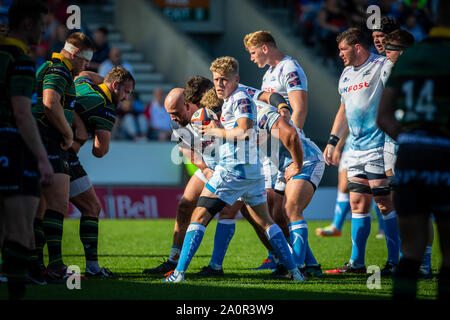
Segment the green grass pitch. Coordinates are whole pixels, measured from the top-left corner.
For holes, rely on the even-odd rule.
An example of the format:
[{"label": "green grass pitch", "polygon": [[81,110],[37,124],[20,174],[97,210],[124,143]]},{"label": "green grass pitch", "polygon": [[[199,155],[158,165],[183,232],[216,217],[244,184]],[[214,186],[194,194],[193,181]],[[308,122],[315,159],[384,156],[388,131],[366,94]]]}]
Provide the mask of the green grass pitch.
[{"label": "green grass pitch", "polygon": [[[370,275],[325,275],[320,278],[313,278],[301,283],[296,283],[285,280],[277,280],[269,278],[270,270],[255,271],[250,269],[260,265],[267,253],[248,222],[237,220],[236,232],[230,244],[224,263],[225,277],[198,278],[194,274],[208,264],[212,251],[216,220],[212,221],[207,228],[202,243],[186,272],[186,282],[175,284],[161,283],[163,276],[142,276],[142,269],[157,266],[162,260],[167,258],[172,242],[173,220],[169,219],[158,220],[104,220],[100,222],[99,264],[121,275],[117,280],[81,280],[81,289],[69,290],[65,284],[41,286],[28,286],[26,299],[53,300],[186,300],[292,300],[310,299],[315,300],[390,299],[392,283],[391,278],[381,278],[381,289],[368,289],[367,280]],[[350,222],[345,223],[342,237],[322,238],[315,235],[315,229],[330,223],[322,221],[310,221],[308,224],[310,245],[323,270],[342,266],[349,258],[351,249]],[[74,219],[64,221],[63,258],[66,265],[78,265],[84,273],[85,263],[83,249],[78,235],[79,221]],[[384,266],[387,252],[385,239],[375,239],[377,227],[376,219],[373,219],[372,230],[366,249],[366,265]],[[420,280],[418,287],[418,299],[436,299],[437,278],[429,280]],[[436,276],[441,262],[441,256],[436,232],[432,256],[433,271]],[[0,300],[7,299],[6,284],[0,284]]]}]

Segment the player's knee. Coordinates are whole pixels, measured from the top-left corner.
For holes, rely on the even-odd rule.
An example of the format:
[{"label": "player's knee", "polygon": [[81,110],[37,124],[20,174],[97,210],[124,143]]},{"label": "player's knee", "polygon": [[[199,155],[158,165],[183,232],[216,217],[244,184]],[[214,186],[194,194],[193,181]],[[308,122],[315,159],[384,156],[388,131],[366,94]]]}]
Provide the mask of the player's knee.
[{"label": "player's knee", "polygon": [[92,201],[86,208],[85,212],[81,212],[83,213],[83,215],[94,217],[99,217],[101,210],[101,203],[100,205],[99,201]]},{"label": "player's knee", "polygon": [[201,196],[198,201],[197,206],[197,207],[201,207],[205,208],[212,217],[213,217],[219,212],[226,206],[225,202],[218,198],[207,197]]},{"label": "player's knee", "polygon": [[393,205],[389,197],[377,197],[376,196],[375,201],[382,215],[386,215],[392,212],[394,209]]},{"label": "player's knee", "polygon": [[195,202],[189,199],[182,197],[179,202],[178,205],[177,211],[178,213],[177,215],[185,216],[187,215],[191,216],[190,215],[195,207]]}]

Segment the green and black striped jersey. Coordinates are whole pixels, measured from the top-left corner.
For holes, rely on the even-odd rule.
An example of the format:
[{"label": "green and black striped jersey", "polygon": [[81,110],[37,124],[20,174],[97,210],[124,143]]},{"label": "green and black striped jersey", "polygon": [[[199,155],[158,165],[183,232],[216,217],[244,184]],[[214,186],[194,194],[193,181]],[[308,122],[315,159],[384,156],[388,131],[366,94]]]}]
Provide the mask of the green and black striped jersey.
[{"label": "green and black striped jersey", "polygon": [[75,112],[79,115],[86,127],[89,133],[93,135],[96,130],[104,130],[111,131],[114,125],[117,114],[116,108],[112,101],[111,92],[105,84],[96,85],[88,77],[80,77],[75,80],[76,88],[76,97]]},{"label": "green and black striped jersey", "polygon": [[11,97],[20,96],[31,98],[36,89],[35,66],[30,56],[28,56],[29,49],[24,43],[16,39],[7,37],[4,37],[0,39],[0,128],[16,128],[11,101]]},{"label": "green and black striped jersey", "polygon": [[403,131],[418,130],[424,130],[431,133],[450,138],[450,28],[439,27],[431,29],[429,38],[412,46],[405,51],[395,65],[385,87],[393,87],[397,91],[396,112],[396,118],[402,123]]},{"label": "green and black striped jersey", "polygon": [[38,70],[36,75],[37,79],[37,101],[33,108],[33,114],[39,123],[46,127],[51,126],[45,112],[45,108],[43,104],[43,91],[46,89],[54,89],[61,97],[61,104],[64,110],[65,117],[70,126],[72,125],[73,117],[73,111],[75,103],[76,94],[74,81],[73,80],[72,67],[71,63],[59,53],[53,53],[51,60],[44,63]]}]

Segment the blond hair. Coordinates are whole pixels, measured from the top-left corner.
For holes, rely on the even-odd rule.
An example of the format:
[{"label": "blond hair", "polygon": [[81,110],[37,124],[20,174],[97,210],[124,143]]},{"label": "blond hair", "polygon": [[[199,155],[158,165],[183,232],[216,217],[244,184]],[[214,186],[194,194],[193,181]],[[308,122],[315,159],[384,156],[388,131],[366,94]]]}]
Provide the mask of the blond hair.
[{"label": "blond hair", "polygon": [[200,107],[208,108],[209,109],[214,110],[221,107],[224,101],[218,97],[215,88],[212,88],[205,93],[200,101]]},{"label": "blond hair", "polygon": [[263,45],[264,44],[268,44],[273,46],[276,47],[276,43],[275,40],[269,31],[260,30],[255,32],[247,34],[244,38],[243,43],[244,41],[244,44],[245,48],[248,52],[250,47],[259,47]]},{"label": "blond hair", "polygon": [[224,56],[226,57],[221,57],[216,59],[211,63],[210,70],[212,72],[216,72],[222,75],[230,74],[237,75],[239,74],[239,66],[238,62],[235,58],[228,56]]}]

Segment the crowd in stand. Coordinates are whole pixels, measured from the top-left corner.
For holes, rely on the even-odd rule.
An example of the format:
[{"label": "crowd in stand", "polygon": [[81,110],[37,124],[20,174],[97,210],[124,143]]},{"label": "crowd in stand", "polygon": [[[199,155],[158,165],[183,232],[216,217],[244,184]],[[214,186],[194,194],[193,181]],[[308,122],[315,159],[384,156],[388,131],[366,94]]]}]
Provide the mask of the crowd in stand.
[{"label": "crowd in stand", "polygon": [[292,16],[290,22],[296,33],[301,37],[304,44],[314,48],[328,66],[340,73],[343,67],[337,53],[336,36],[341,32],[349,27],[365,26],[368,15],[365,10],[371,5],[378,5],[381,11],[381,16],[387,16],[397,19],[406,30],[413,34],[415,41],[421,41],[428,33],[433,24],[437,9],[438,1],[434,0],[281,0],[265,0],[259,4],[268,8],[280,7],[289,8]]},{"label": "crowd in stand", "polygon": [[[31,48],[30,53],[38,68],[46,61],[50,59],[52,52],[59,52],[64,45],[66,39],[72,32],[80,31],[86,34],[93,40],[96,50],[87,70],[97,72],[104,77],[114,66],[121,65],[134,75],[133,66],[128,62],[123,60],[120,48],[111,46],[108,40],[109,30],[103,26],[99,27],[95,30],[91,30],[82,23],[81,30],[68,30],[66,23],[68,17],[67,8],[70,4],[65,0],[48,0],[46,4],[50,10],[45,19],[46,27],[40,44]],[[139,95],[135,92],[129,100],[121,105],[118,111],[119,117],[113,131],[113,139],[120,140],[146,141],[150,140],[170,141],[171,136],[170,117],[165,110],[163,104],[165,94],[162,89],[157,88],[153,94],[153,101],[146,105],[139,99]],[[7,11],[14,0],[0,0],[0,37],[7,34]]]}]

